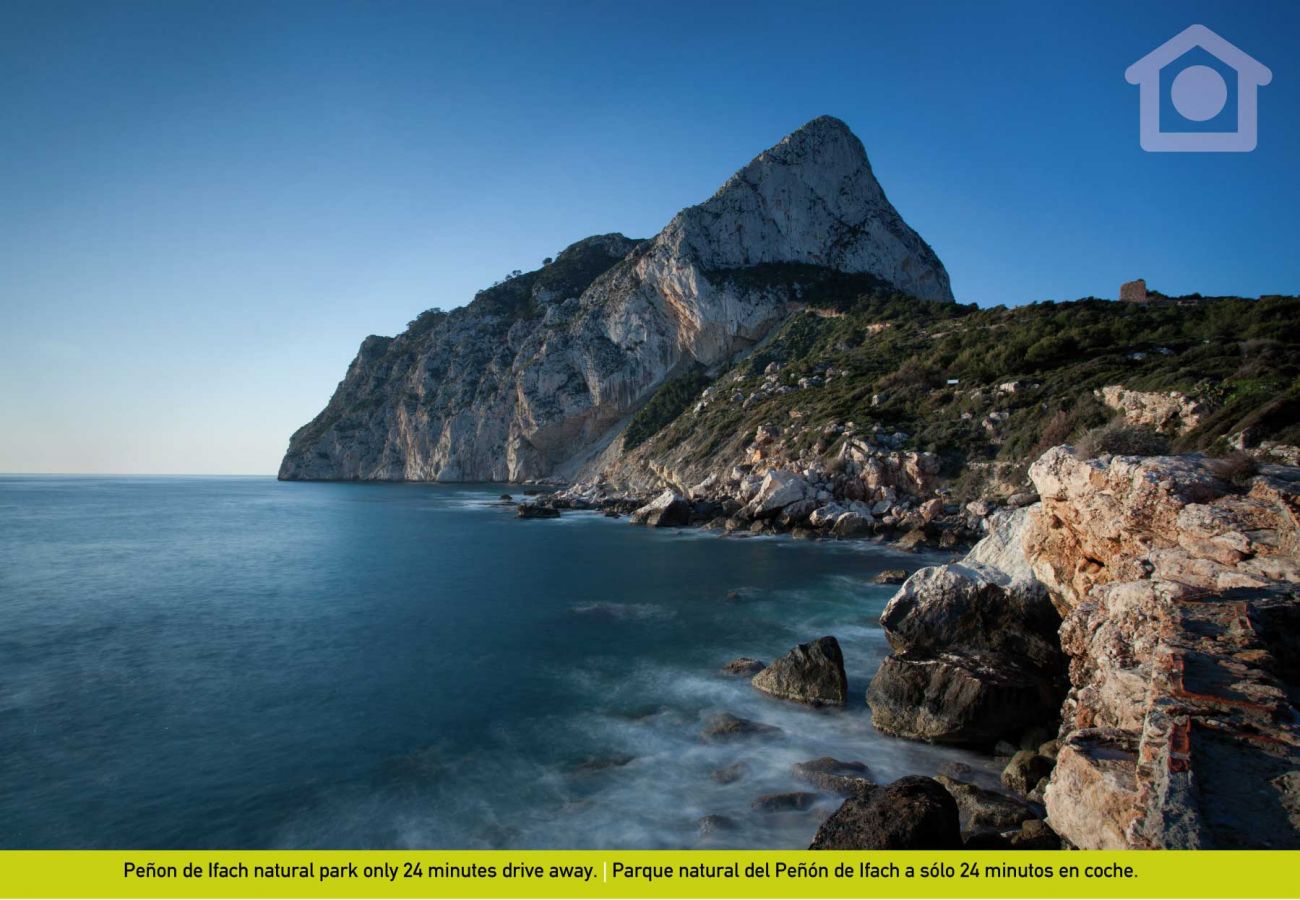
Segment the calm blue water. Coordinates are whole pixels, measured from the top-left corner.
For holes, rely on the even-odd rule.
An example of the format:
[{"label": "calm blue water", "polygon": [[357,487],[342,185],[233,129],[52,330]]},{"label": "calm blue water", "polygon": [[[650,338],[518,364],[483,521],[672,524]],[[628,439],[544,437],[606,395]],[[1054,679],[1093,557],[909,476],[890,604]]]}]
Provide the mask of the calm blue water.
[{"label": "calm blue water", "polygon": [[[891,590],[866,583],[880,568],[919,562],[863,544],[819,544],[643,529],[593,514],[567,514],[558,521],[520,521],[496,499],[500,486],[281,484],[269,478],[0,478],[0,846],[10,847],[700,847],[696,819],[707,814],[733,815],[741,827],[707,846],[801,847],[836,803],[829,798],[811,813],[757,814],[749,806],[760,793],[802,789],[788,771],[792,762],[826,754],[868,762],[878,780],[934,771],[946,760],[988,766],[966,754],[883,738],[871,729],[862,694],[886,647],[875,621]],[[770,660],[794,644],[827,632],[844,646],[854,700],[846,711],[824,712],[769,699],[716,669],[738,654]],[[704,720],[722,710],[782,726],[779,740],[715,747],[698,739]],[[745,779],[721,786],[708,773],[739,760],[749,766]]]}]

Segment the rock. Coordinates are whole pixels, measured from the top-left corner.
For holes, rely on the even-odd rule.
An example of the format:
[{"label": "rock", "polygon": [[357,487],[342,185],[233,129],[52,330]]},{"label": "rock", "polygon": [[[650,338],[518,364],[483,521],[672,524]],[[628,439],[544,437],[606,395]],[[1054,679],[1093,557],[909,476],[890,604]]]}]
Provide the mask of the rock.
[{"label": "rock", "polygon": [[1030,506],[1038,502],[1039,498],[1037,494],[1032,492],[1018,492],[1011,495],[1007,498],[1007,506],[1011,508],[1020,508]]},{"label": "rock", "polygon": [[730,784],[740,780],[748,773],[748,766],[742,762],[738,762],[710,772],[710,778],[714,781],[721,784]]},{"label": "rock", "polygon": [[818,795],[810,792],[789,792],[761,796],[752,802],[752,807],[755,811],[765,813],[772,813],[798,811],[804,811],[811,808],[816,802]]},{"label": "rock", "polygon": [[1046,789],[1050,781],[1049,777],[1044,777],[1039,780],[1026,796],[1029,801],[1042,806],[1045,802],[1045,797]]},{"label": "rock", "polygon": [[616,768],[624,767],[633,761],[635,757],[624,754],[616,754],[602,757],[595,756],[589,757],[574,766],[573,771],[578,774],[594,774]]},{"label": "rock", "polygon": [[507,493],[504,493],[499,496],[499,500],[503,502],[513,502],[513,496]]},{"label": "rock", "polygon": [[726,674],[739,676],[752,677],[766,667],[764,663],[756,659],[745,657],[739,657],[725,664],[721,670]]},{"label": "rock", "polygon": [[1213,462],[1200,456],[1077,458],[1067,446],[1050,449],[1030,467],[1030,477],[1042,498],[1023,540],[1034,571],[1064,616],[1060,642],[1070,658],[1070,692],[1065,702],[1062,739],[1044,799],[1052,826],[1069,844],[1085,849],[1158,848],[1300,848],[1300,819],[1289,808],[1284,778],[1300,769],[1300,725],[1293,713],[1298,679],[1293,663],[1300,611],[1300,469],[1266,465],[1240,484],[1221,479]]},{"label": "rock", "polygon": [[989,850],[993,851],[1008,850],[1012,848],[1011,841],[997,832],[984,831],[963,834],[964,850]]},{"label": "rock", "polygon": [[709,500],[697,500],[690,504],[690,522],[708,522],[716,518],[725,521],[722,517],[722,504]]},{"label": "rock", "polygon": [[1035,811],[1024,803],[1002,794],[939,774],[935,779],[953,796],[959,811],[962,830],[968,832],[991,830],[999,832],[1020,826],[1023,822],[1036,817]]},{"label": "rock", "polygon": [[967,503],[966,510],[969,514],[978,518],[986,518],[993,512],[993,506],[989,501],[981,499]]},{"label": "rock", "polygon": [[927,524],[943,514],[944,505],[942,500],[938,498],[934,498],[925,502],[919,507],[919,511],[922,521]]},{"label": "rock", "polygon": [[832,533],[838,538],[850,538],[859,536],[865,533],[870,527],[870,522],[857,512],[848,511],[837,517],[832,528]]},{"label": "rock", "polygon": [[1072,843],[1078,838],[1086,849],[1123,849],[1129,846],[1129,831],[1137,820],[1140,796],[1136,770],[1137,742],[1130,734],[1118,730],[1084,729],[1072,734],[1062,745],[1045,797],[1048,815],[1059,834],[1069,836]]},{"label": "rock", "polygon": [[703,836],[719,833],[736,831],[738,824],[734,819],[724,815],[713,814],[702,817],[698,822],[699,833]]},{"label": "rock", "polygon": [[[1054,740],[1056,729],[1043,726],[1032,726],[1020,735],[1018,750],[1027,750],[1038,751],[1039,747]],[[1055,753],[1043,754],[1054,758]]]},{"label": "rock", "polygon": [[1017,732],[1027,718],[1057,715],[1059,692],[1032,670],[1007,662],[987,665],[977,659],[954,654],[931,655],[894,654],[885,659],[869,687],[867,697],[875,728],[887,733],[923,741],[990,747],[999,735]]},{"label": "rock", "polygon": [[779,727],[738,717],[728,713],[721,713],[710,718],[701,735],[707,740],[717,741],[754,736],[772,736],[782,732]]},{"label": "rock", "polygon": [[634,511],[628,519],[635,524],[643,524],[650,527],[682,527],[690,524],[692,513],[691,504],[672,490],[666,490],[650,502]]},{"label": "rock", "polygon": [[770,472],[764,477],[758,491],[745,507],[744,512],[748,517],[756,519],[775,517],[789,506],[811,500],[816,493],[804,479],[792,472],[778,469]]},{"label": "rock", "polygon": [[533,503],[522,503],[517,506],[517,517],[523,519],[543,519],[560,518],[560,511],[550,506]]},{"label": "rock", "polygon": [[1106,405],[1118,411],[1130,425],[1150,428],[1167,433],[1182,434],[1196,427],[1208,410],[1204,405],[1179,392],[1153,392],[1131,391],[1119,385],[1108,385],[1094,392]]},{"label": "rock", "polygon": [[1001,781],[1005,787],[1022,795],[1028,795],[1041,779],[1050,777],[1054,764],[1051,758],[1039,755],[1033,750],[1020,750],[1013,756],[1001,774]]},{"label": "rock", "polygon": [[920,740],[988,746],[1056,718],[1064,688],[1065,665],[1056,634],[1061,620],[1042,585],[1038,584],[1020,546],[1030,513],[1021,509],[989,517],[989,532],[960,563],[917,570],[893,597],[880,618],[892,651],[873,679],[867,697],[877,729]]},{"label": "rock", "polygon": [[864,797],[848,798],[818,829],[809,849],[844,850],[946,850],[962,848],[958,809],[951,795],[937,781],[922,777],[908,777],[881,788]]},{"label": "rock", "polygon": [[829,503],[814,510],[809,516],[809,524],[818,528],[828,528],[834,525],[835,520],[847,511],[837,503]]},{"label": "rock", "polygon": [[907,570],[903,569],[888,569],[880,571],[872,580],[872,583],[890,585],[897,584],[901,584],[907,580],[908,576]]},{"label": "rock", "polygon": [[1011,849],[1022,850],[1061,850],[1061,842],[1059,837],[1045,821],[1036,818],[1025,821],[1018,832],[1010,838]]},{"label": "rock", "polygon": [[697,501],[708,497],[718,488],[720,480],[717,473],[711,473],[702,480],[690,488],[688,493],[691,500]]},{"label": "rock", "polygon": [[914,528],[905,534],[895,542],[895,547],[901,550],[910,551],[914,551],[926,543],[927,536],[924,530],[919,528]]},{"label": "rock", "polygon": [[817,759],[794,763],[793,770],[795,776],[814,785],[825,792],[842,796],[860,796],[876,789],[875,783],[870,780],[868,767],[862,762],[847,762],[828,757],[822,757]]},{"label": "rock", "polygon": [[841,651],[835,637],[827,636],[797,646],[752,678],[753,686],[763,692],[780,698],[815,704],[843,705],[847,699],[847,680]]}]

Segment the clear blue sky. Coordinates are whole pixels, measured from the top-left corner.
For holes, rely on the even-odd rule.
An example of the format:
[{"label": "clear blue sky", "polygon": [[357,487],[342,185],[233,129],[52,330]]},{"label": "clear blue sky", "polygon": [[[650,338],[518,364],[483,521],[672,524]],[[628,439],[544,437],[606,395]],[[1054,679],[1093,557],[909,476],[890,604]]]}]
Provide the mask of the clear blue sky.
[{"label": "clear blue sky", "polygon": [[[477,289],[592,232],[651,236],[679,209],[707,197],[730,173],[792,129],[823,112],[843,118],[862,139],[889,197],[946,263],[958,299],[987,305],[1116,293],[1119,282],[1140,275],[1165,292],[1300,293],[1300,3],[622,3],[30,2],[0,2],[0,471],[273,473],[291,432],[321,409],[365,334],[395,334],[421,309],[465,304]],[[1252,154],[1145,154],[1138,146],[1137,89],[1123,80],[1126,66],[1194,22],[1204,23],[1272,68],[1274,82],[1260,90],[1260,147]]]}]

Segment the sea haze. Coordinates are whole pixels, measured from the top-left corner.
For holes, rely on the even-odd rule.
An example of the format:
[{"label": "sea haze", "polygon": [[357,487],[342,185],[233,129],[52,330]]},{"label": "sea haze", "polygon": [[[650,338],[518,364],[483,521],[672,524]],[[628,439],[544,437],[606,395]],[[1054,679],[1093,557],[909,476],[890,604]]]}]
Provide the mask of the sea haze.
[{"label": "sea haze", "polygon": [[[519,521],[497,486],[283,483],[267,478],[7,478],[0,479],[0,841],[7,848],[138,847],[803,847],[839,799],[826,797],[808,812],[762,814],[749,807],[763,793],[812,789],[792,778],[792,763],[823,755],[866,762],[879,782],[960,762],[975,767],[968,780],[993,778],[991,765],[970,754],[887,738],[873,731],[862,695],[887,647],[876,620],[892,589],[868,583],[880,569],[925,561],[859,542],[815,543],[639,528],[592,513],[567,513],[559,520]],[[852,697],[845,711],[819,711],[765,697],[718,667],[740,654],[772,660],[797,642],[833,633],[844,647]],[[779,726],[776,739],[707,744],[698,737],[709,716],[725,711]],[[734,818],[737,830],[700,837],[696,820],[711,813]],[[719,784],[710,772],[744,762],[741,780]]]}]

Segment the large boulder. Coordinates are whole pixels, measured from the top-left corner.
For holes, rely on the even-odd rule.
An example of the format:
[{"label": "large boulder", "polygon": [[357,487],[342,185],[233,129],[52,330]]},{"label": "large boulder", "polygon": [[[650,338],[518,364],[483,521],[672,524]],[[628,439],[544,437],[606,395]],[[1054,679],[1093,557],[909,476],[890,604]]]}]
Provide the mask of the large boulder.
[{"label": "large boulder", "polygon": [[755,688],[773,696],[813,704],[843,705],[847,699],[847,679],[841,650],[836,639],[830,635],[797,646],[753,677],[751,682]]},{"label": "large boulder", "polygon": [[1003,794],[939,774],[935,779],[952,795],[958,807],[963,832],[975,832],[986,830],[1001,832],[1018,827],[1027,821],[1037,818],[1035,810],[1026,804]]},{"label": "large boulder", "polygon": [[960,654],[896,654],[886,658],[869,686],[867,697],[875,727],[888,734],[930,742],[989,747],[1008,735],[1017,735],[1037,722],[1054,719],[1059,715],[1060,690],[1034,670],[1006,660],[988,660]]},{"label": "large boulder", "polygon": [[864,763],[853,761],[843,761],[830,757],[822,757],[816,759],[795,763],[792,770],[795,776],[814,785],[825,792],[845,796],[860,796],[875,790],[877,786],[869,777],[869,769]]},{"label": "large boulder", "polygon": [[861,797],[850,797],[819,828],[810,847],[815,850],[946,850],[962,848],[958,806],[944,787],[933,779],[915,776],[902,779]]},{"label": "large boulder", "polygon": [[881,621],[892,650],[871,682],[867,697],[877,729],[907,738],[954,744],[990,745],[1056,718],[1065,686],[1065,663],[1057,635],[1061,619],[1024,555],[1021,540],[1030,512],[1020,509],[997,513],[988,519],[988,533],[960,563],[920,569],[907,580],[885,608]]},{"label": "large boulder", "polygon": [[652,527],[679,527],[689,525],[692,513],[692,508],[689,502],[672,490],[665,490],[653,500],[633,512],[629,518],[631,522]]},{"label": "large boulder", "polygon": [[760,485],[757,492],[742,511],[748,518],[774,518],[787,508],[795,504],[802,504],[808,501],[815,501],[816,492],[808,482],[798,475],[787,470],[777,469],[767,473]]}]

